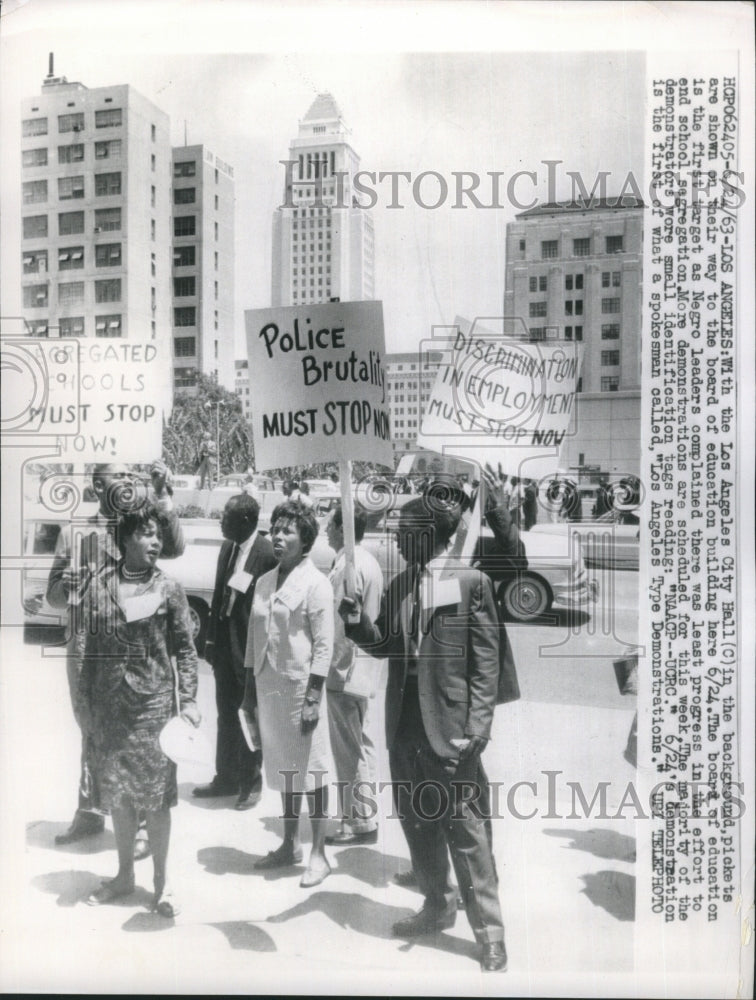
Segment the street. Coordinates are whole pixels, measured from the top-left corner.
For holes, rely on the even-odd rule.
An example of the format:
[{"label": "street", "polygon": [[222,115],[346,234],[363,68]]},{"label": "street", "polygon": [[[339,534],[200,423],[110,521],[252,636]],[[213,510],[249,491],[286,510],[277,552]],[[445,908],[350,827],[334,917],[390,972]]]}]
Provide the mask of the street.
[{"label": "street", "polygon": [[[109,822],[103,835],[65,848],[54,847],[54,836],[66,829],[74,808],[78,765],[78,732],[70,712],[64,661],[57,651],[21,642],[20,630],[10,630],[2,669],[3,799],[2,990],[228,993],[441,993],[451,995],[539,995],[565,989],[587,997],[611,994],[611,977],[633,970],[635,824],[630,809],[614,818],[633,769],[622,757],[636,701],[619,695],[611,660],[628,654],[637,621],[637,573],[614,573],[613,626],[604,632],[602,602],[576,626],[565,622],[509,627],[523,699],[497,709],[493,737],[483,759],[494,788],[494,843],[507,936],[508,973],[481,976],[474,942],[463,912],[452,931],[410,942],[391,937],[390,924],[420,906],[418,893],[394,885],[393,874],[408,867],[406,847],[386,789],[379,800],[379,844],[329,850],[334,874],[313,890],[299,888],[302,867],[264,873],[253,870],[254,861],[277,845],[280,828],[278,795],[266,789],[255,810],[234,812],[232,799],[192,799],[191,788],[211,778],[212,768],[179,768],[179,806],[174,810],[170,863],[172,884],[184,910],[172,921],[148,912],[152,862],[139,862],[136,893],[118,904],[91,909],[82,901],[115,867],[114,841]],[[202,662],[199,699],[205,735],[214,743],[213,675]],[[599,782],[608,782],[605,811],[586,817],[572,786],[579,784],[589,804]],[[375,734],[383,732],[380,696],[372,722]],[[389,779],[384,747],[379,760],[379,779]]]}]

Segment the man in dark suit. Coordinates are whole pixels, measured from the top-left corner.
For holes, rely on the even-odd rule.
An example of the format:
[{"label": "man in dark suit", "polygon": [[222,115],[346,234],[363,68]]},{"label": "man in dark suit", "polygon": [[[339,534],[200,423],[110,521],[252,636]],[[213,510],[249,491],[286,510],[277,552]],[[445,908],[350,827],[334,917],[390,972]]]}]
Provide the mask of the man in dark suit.
[{"label": "man in dark suit", "polygon": [[[500,625],[490,580],[479,571],[450,561],[446,552],[460,520],[460,504],[440,504],[427,495],[402,507],[396,543],[408,566],[388,586],[377,621],[373,624],[353,600],[345,599],[340,606],[347,636],[375,657],[389,657],[389,677],[386,695],[386,735],[395,801],[425,904],[418,913],[393,925],[396,936],[409,937],[438,932],[455,924],[457,891],[451,886],[447,848],[451,855],[468,920],[482,949],[480,962],[484,972],[505,970],[507,961],[494,861],[480,801],[489,801],[480,756],[489,739],[500,679]],[[359,625],[349,622],[356,609],[360,612]]]},{"label": "man in dark suit", "polygon": [[219,554],[214,592],[210,612],[204,656],[213,668],[216,688],[217,730],[215,776],[209,784],[195,788],[192,793],[199,798],[239,794],[234,808],[241,810],[253,807],[259,799],[262,785],[260,751],[251,751],[246,744],[238,715],[244,694],[245,676],[244,664],[248,626],[257,578],[277,565],[270,541],[257,533],[259,505],[253,497],[243,493],[228,500],[221,521],[221,529],[225,540]]}]

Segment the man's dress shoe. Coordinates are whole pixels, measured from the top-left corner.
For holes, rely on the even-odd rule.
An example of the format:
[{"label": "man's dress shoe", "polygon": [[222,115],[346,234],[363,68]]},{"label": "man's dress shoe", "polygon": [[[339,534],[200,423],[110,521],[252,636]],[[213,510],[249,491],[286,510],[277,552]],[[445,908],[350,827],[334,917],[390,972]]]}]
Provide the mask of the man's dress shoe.
[{"label": "man's dress shoe", "polygon": [[205,798],[229,796],[238,793],[238,787],[213,779],[209,784],[200,786],[194,788],[192,793],[194,797]]},{"label": "man's dress shoe", "polygon": [[395,923],[392,928],[393,935],[399,937],[414,937],[429,934],[435,934],[454,926],[456,919],[457,912],[455,904],[454,909],[442,911],[431,910],[425,907],[411,916]]},{"label": "man's dress shoe", "polygon": [[242,811],[253,808],[257,805],[261,797],[261,790],[241,790],[234,805],[234,809],[238,811]]},{"label": "man's dress shoe", "polygon": [[481,971],[488,972],[506,971],[507,967],[507,955],[505,946],[503,941],[484,943],[480,961]]}]

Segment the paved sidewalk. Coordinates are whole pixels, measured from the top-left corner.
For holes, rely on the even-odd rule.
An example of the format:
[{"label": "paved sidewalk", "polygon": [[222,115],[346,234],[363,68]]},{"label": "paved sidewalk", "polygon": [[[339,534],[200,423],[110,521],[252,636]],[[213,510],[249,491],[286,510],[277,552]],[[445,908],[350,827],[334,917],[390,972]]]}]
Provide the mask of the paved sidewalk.
[{"label": "paved sidewalk", "polygon": [[[525,701],[498,709],[494,737],[484,760],[491,780],[501,782],[500,817],[493,823],[510,962],[506,975],[480,975],[474,942],[463,912],[452,931],[411,943],[391,937],[390,924],[419,906],[418,894],[392,884],[394,873],[409,866],[398,820],[382,819],[378,846],[333,849],[334,874],[313,890],[299,888],[302,867],[281,872],[255,873],[253,862],[278,843],[280,799],[268,790],[255,810],[237,814],[232,799],[201,801],[191,798],[191,787],[210,778],[209,770],[181,768],[180,803],[173,813],[171,856],[172,882],[184,911],[172,922],[147,911],[152,875],[150,860],[137,865],[137,893],[118,905],[89,908],[82,901],[115,868],[114,842],[109,822],[105,834],[70,848],[55,848],[54,835],[65,829],[73,810],[77,763],[77,732],[70,714],[63,661],[19,643],[4,651],[0,688],[3,817],[0,987],[4,991],[91,992],[437,994],[456,995],[633,994],[615,981],[633,968],[634,824],[630,819],[571,818],[572,799],[568,781],[580,781],[589,802],[599,781],[609,781],[607,815],[612,816],[633,773],[622,757],[633,709],[585,708]],[[203,664],[199,690],[206,734],[214,739],[212,678]],[[513,802],[523,815],[537,809],[536,817],[521,821],[507,810],[506,793],[516,781],[533,781],[537,787],[517,789]],[[551,769],[556,791],[550,798],[546,774]],[[380,778],[389,778],[384,754]],[[382,805],[391,811],[387,791]]]}]

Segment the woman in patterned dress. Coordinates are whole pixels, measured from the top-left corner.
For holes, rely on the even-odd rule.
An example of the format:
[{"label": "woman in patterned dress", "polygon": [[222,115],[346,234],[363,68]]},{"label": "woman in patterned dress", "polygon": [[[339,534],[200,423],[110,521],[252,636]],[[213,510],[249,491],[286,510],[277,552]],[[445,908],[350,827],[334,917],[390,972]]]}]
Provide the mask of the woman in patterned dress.
[{"label": "woman in patterned dress", "polygon": [[[196,705],[197,657],[192,637],[187,600],[181,586],[155,567],[163,544],[157,509],[147,505],[118,519],[116,538],[122,557],[116,566],[102,570],[93,580],[85,612],[86,626],[79,694],[80,710],[91,723],[94,743],[94,766],[103,806],[111,811],[119,861],[118,873],[86,900],[94,906],[128,895],[134,890],[134,846],[140,810],[145,813],[154,866],[153,909],[165,917],[173,917],[179,910],[167,883],[166,870],[170,833],[170,808],[177,803],[176,766],[159,747],[160,730],[176,712],[196,727],[201,719]],[[176,659],[177,674],[170,658]]]},{"label": "woman in patterned dress", "polygon": [[284,834],[283,844],[256,863],[257,869],[269,869],[296,864],[303,859],[299,835],[299,816],[303,794],[308,794],[312,832],[312,848],[308,865],[300,884],[304,887],[318,885],[332,871],[324,853],[327,800],[327,776],[332,767],[324,684],[332,660],[334,633],[333,593],[328,579],[316,568],[308,555],[319,530],[311,507],[299,501],[285,501],[272,512],[271,539],[279,566],[257,579],[246,652],[247,681],[243,708],[250,714],[258,708],[260,736],[267,784],[282,793]]}]

